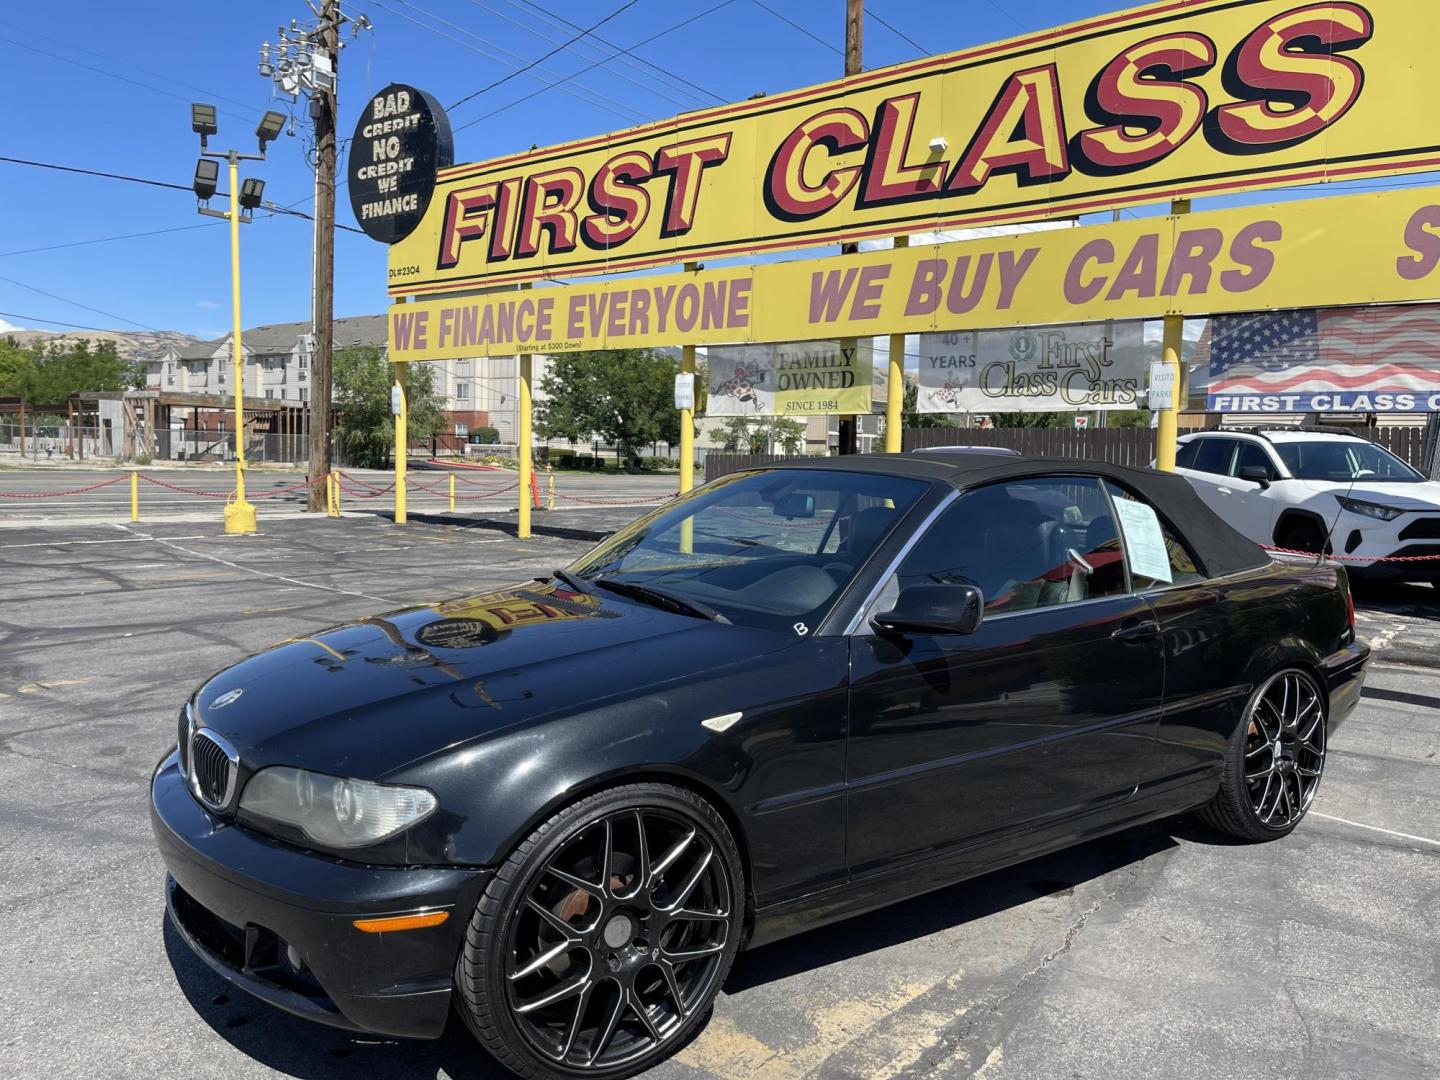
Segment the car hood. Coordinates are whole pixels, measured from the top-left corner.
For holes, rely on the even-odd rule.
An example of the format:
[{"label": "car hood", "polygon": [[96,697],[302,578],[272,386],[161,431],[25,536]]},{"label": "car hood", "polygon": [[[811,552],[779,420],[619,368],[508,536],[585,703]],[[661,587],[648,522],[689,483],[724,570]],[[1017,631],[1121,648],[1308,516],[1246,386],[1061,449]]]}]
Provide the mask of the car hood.
[{"label": "car hood", "polygon": [[226,736],[250,768],[283,763],[340,775],[379,778],[419,758],[505,728],[638,695],[666,683],[792,644],[794,635],[721,624],[645,606],[610,594],[586,595],[549,584],[534,582],[481,595],[364,618],[307,637],[288,640],[216,674],[198,689],[193,702],[199,723]]}]

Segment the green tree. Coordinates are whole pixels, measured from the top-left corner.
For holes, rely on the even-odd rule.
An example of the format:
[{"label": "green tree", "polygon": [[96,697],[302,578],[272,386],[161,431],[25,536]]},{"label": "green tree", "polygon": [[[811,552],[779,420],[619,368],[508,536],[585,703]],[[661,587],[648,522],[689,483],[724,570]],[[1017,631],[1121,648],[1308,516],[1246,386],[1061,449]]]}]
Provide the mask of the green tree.
[{"label": "green tree", "polygon": [[6,337],[0,344],[0,396],[32,398],[38,371],[33,352],[20,346],[13,337]]},{"label": "green tree", "polygon": [[712,439],[724,452],[760,454],[771,452],[772,445],[776,452],[792,455],[798,455],[803,449],[805,430],[804,424],[790,418],[774,417],[750,419],[743,417],[732,417],[725,420],[721,427],[712,433]]},{"label": "green tree", "polygon": [[71,396],[82,391],[117,391],[135,388],[143,383],[143,371],[120,356],[113,341],[93,345],[88,341],[53,340],[45,344],[22,348],[10,337],[0,344],[0,394],[25,397],[37,405],[62,406]]},{"label": "green tree", "polygon": [[633,349],[562,354],[554,357],[541,385],[546,398],[536,406],[536,431],[543,437],[585,441],[596,435],[622,448],[630,467],[639,468],[639,448],[659,440],[672,444],[679,442],[679,417],[674,405],[674,377],[678,368],[674,357],[662,351]]},{"label": "green tree", "polygon": [[[333,357],[334,400],[336,411],[335,431],[348,458],[358,466],[380,468],[390,465],[394,438],[394,428],[391,404],[392,370],[382,348],[374,345],[358,345],[341,348]],[[444,423],[442,402],[434,386],[433,372],[428,365],[411,364],[407,370],[408,436],[413,440],[427,439],[438,432]]]},{"label": "green tree", "polygon": [[992,419],[996,428],[1048,428],[1068,426],[1072,423],[1068,415],[1055,412],[1006,412],[992,414]]},{"label": "green tree", "polygon": [[1137,410],[1120,410],[1109,412],[1106,419],[1106,426],[1114,428],[1149,428],[1151,413],[1147,408]]}]

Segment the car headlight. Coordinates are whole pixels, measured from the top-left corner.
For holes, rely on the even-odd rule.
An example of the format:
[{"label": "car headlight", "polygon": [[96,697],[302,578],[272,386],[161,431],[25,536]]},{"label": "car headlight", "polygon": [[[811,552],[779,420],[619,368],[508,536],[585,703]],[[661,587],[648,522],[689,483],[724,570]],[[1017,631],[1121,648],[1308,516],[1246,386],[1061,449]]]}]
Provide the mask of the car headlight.
[{"label": "car headlight", "polygon": [[438,803],[434,794],[426,789],[382,784],[351,778],[343,778],[289,767],[275,766],[260,770],[244,787],[239,806],[241,811],[300,829],[316,843],[333,848],[351,848],[372,845],[420,822],[436,810]]},{"label": "car headlight", "polygon": [[1337,497],[1342,508],[1349,512],[1383,521],[1391,521],[1406,511],[1382,504],[1342,497]]}]

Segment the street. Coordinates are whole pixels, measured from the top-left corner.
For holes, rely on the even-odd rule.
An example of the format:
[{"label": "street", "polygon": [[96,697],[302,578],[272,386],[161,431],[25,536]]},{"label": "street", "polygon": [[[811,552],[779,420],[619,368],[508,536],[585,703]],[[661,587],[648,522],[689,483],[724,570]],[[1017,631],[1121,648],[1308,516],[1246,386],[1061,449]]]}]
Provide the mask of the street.
[{"label": "street", "polygon": [[[1361,591],[1359,631],[1377,650],[1360,708],[1332,739],[1325,779],[1309,817],[1291,837],[1268,845],[1238,845],[1183,817],[1147,825],[740,956],[711,1019],[694,1042],[650,1074],[662,1079],[1115,1076],[1432,1077],[1440,1060],[1440,592],[1408,585]],[[162,867],[150,834],[145,786],[152,767],[174,742],[174,715],[189,691],[212,671],[278,640],[352,617],[543,575],[588,545],[550,532],[520,542],[502,528],[425,521],[398,528],[377,514],[339,520],[268,519],[262,502],[260,535],[226,538],[207,504],[204,519],[129,524],[123,484],[107,490],[106,502],[56,501],[74,523],[21,523],[4,531],[0,570],[0,1074],[17,1077],[501,1077],[457,1022],[434,1044],[361,1037],[299,1021],[246,997],[209,972],[165,925]],[[556,534],[607,531],[638,511],[574,510],[559,518]],[[56,488],[105,474],[0,474],[0,490]],[[563,478],[599,498],[607,481]],[[184,478],[220,490],[229,477]]]}]

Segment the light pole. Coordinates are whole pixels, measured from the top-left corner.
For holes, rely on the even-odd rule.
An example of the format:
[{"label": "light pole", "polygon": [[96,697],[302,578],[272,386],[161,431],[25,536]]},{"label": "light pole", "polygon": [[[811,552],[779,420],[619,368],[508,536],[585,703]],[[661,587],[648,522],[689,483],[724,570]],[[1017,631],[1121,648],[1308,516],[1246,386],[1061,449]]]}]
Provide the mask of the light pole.
[{"label": "light pole", "polygon": [[[264,181],[257,178],[238,179],[238,163],[242,160],[264,160],[266,145],[280,134],[285,121],[284,114],[267,110],[256,130],[259,153],[243,154],[235,150],[209,151],[206,140],[218,131],[215,106],[196,102],[191,107],[192,130],[200,136],[201,156],[196,165],[193,185],[199,214],[229,220],[232,288],[232,339],[235,412],[236,487],[234,500],[227,502],[224,513],[224,532],[237,534],[256,532],[256,510],[246,499],[244,474],[243,359],[239,241],[239,224],[251,222],[254,210],[262,203]],[[228,161],[229,211],[210,210],[207,201],[216,194],[219,166],[215,159]]]}]

